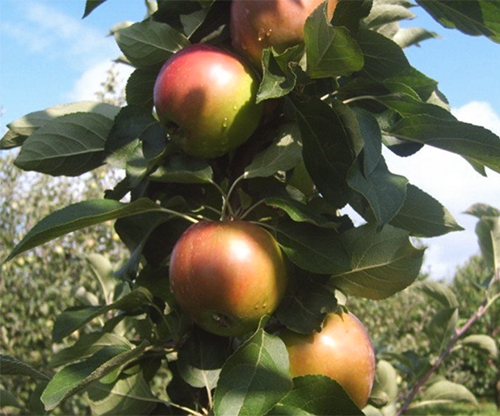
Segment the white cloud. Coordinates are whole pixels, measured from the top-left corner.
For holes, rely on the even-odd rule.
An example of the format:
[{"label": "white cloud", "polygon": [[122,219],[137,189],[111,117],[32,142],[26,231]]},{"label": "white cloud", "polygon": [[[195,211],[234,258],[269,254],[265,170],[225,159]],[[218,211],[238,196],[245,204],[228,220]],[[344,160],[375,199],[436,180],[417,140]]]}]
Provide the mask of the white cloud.
[{"label": "white cloud", "polygon": [[84,72],[75,83],[73,89],[67,94],[65,98],[70,101],[96,100],[96,91],[102,90],[101,84],[107,80],[108,72],[112,67],[118,72],[117,78],[118,86],[118,90],[124,89],[126,82],[132,71],[132,68],[128,66],[114,63],[108,60],[109,61],[100,62],[94,65]]},{"label": "white cloud", "polygon": [[[426,256],[424,270],[429,270],[434,278],[452,278],[456,267],[466,262],[469,257],[479,252],[475,231],[476,219],[463,213],[473,204],[481,202],[500,208],[500,174],[488,170],[488,177],[481,176],[460,156],[428,146],[413,155],[406,158],[396,156],[388,150],[384,152],[389,168],[393,172],[407,177],[411,183],[419,187],[440,201],[452,214],[465,231],[451,233],[447,235],[430,239],[424,239],[424,243],[429,246]],[[500,135],[500,117],[488,103],[482,102],[470,102],[462,107],[452,110],[456,117],[462,121],[483,126]]]},{"label": "white cloud", "polygon": [[106,33],[102,33],[79,19],[61,12],[47,4],[34,1],[23,1],[21,5],[22,9],[22,18],[14,22],[5,22],[0,26],[2,37],[14,39],[33,53],[42,54],[46,57],[57,59],[64,58],[68,65],[88,67],[112,55],[117,56],[119,52],[112,38],[107,38]]}]

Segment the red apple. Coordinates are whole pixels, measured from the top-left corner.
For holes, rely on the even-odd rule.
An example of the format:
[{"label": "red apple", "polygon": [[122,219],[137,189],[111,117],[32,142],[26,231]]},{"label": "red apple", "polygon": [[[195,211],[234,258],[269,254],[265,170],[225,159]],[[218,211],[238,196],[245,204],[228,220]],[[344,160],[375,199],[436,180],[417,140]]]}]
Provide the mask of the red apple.
[{"label": "red apple", "polygon": [[[256,68],[261,68],[261,57],[263,49],[273,46],[279,53],[290,47],[296,45],[304,40],[304,25],[307,18],[324,0],[233,0],[231,7],[230,29],[233,47],[243,55],[247,57]],[[338,0],[328,0],[328,19],[331,19]]]},{"label": "red apple", "polygon": [[375,375],[375,355],[369,335],[365,327],[353,313],[330,313],[326,319],[322,330],[309,335],[298,334],[288,330],[284,331],[281,336],[288,350],[290,362],[290,369],[292,376],[296,376],[312,374],[319,374],[328,376],[337,381],[349,395],[356,405],[361,408],[366,405],[372,388]]},{"label": "red apple", "polygon": [[255,329],[264,315],[274,313],[284,294],[287,281],[286,264],[282,253],[275,239],[269,232],[254,224],[243,221],[203,221],[188,228],[175,245],[171,256],[169,273],[171,289],[179,305],[199,326],[212,333],[227,336],[239,336]]},{"label": "red apple", "polygon": [[201,158],[212,158],[220,156],[239,146],[249,138],[259,124],[262,112],[262,106],[256,104],[256,95],[258,88],[258,83],[251,69],[235,54],[207,45],[196,44],[187,47],[172,56],[163,66],[157,78],[154,88],[154,103],[159,119],[164,122],[175,122],[184,132],[178,137],[174,135],[174,140],[190,155]]}]

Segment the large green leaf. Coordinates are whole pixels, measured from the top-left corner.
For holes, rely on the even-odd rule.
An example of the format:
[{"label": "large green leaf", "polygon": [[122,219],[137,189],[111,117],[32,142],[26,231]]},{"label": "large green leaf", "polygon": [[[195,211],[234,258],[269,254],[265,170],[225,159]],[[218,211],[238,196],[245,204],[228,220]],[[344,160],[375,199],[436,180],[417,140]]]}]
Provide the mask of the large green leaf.
[{"label": "large green leaf", "polygon": [[6,125],[9,129],[0,142],[0,149],[6,149],[19,146],[32,134],[43,125],[54,119],[71,113],[86,112],[99,114],[112,120],[118,113],[119,107],[113,105],[100,102],[88,101],[81,101],[83,102],[72,103],[51,107],[43,110],[30,113]]},{"label": "large green leaf", "polygon": [[7,261],[19,254],[30,249],[61,236],[80,229],[107,221],[139,214],[147,212],[162,211],[162,208],[149,199],[143,198],[130,203],[123,203],[113,200],[90,200],[77,203],[57,211],[49,215],[36,224],[15,247],[6,260]]},{"label": "large green leaf", "polygon": [[321,226],[329,228],[337,228],[338,224],[330,221],[321,215],[317,213],[317,211],[303,203],[290,198],[276,197],[270,197],[265,199],[266,205],[283,210],[291,219],[297,222],[306,222],[317,226]]},{"label": "large green leaf", "polygon": [[364,63],[363,58],[363,54],[356,41],[352,38],[348,29],[344,27],[333,27],[328,21],[326,11],[326,3],[322,3],[307,19],[304,28],[304,36],[307,58],[307,73],[313,78],[320,78],[342,76],[346,76],[361,69]]},{"label": "large green leaf", "polygon": [[131,375],[122,375],[119,379],[112,383],[107,383],[97,382],[91,385],[88,389],[88,394],[89,404],[93,414],[100,415],[132,415],[150,414],[160,400],[156,399],[144,377],[143,372],[138,372]]},{"label": "large green leaf", "polygon": [[138,287],[125,295],[114,303],[102,306],[78,306],[67,309],[59,315],[58,315],[54,324],[52,336],[54,342],[59,342],[63,339],[95,318],[111,310],[118,309],[116,310],[132,311],[143,306],[148,305],[152,303],[153,297],[149,291],[142,287]]},{"label": "large green leaf", "polygon": [[267,333],[262,329],[258,329],[225,363],[222,368],[214,398],[214,415],[219,416],[226,415],[230,416],[243,415],[263,416],[292,389],[292,381],[289,371],[289,363],[285,345],[278,337]]},{"label": "large green leaf", "polygon": [[154,67],[152,68],[138,68],[132,73],[128,79],[126,87],[126,98],[128,105],[135,105],[142,106],[149,109],[152,109],[154,104],[153,99],[153,93],[154,87],[159,71],[160,67]]},{"label": "large green leaf", "polygon": [[382,360],[377,360],[376,371],[372,392],[371,390],[369,401],[379,408],[384,406],[396,399],[398,394],[398,385],[397,381],[398,375],[395,369],[388,361]]},{"label": "large green leaf", "polygon": [[482,127],[454,120],[446,120],[440,119],[427,115],[419,115],[405,118],[404,118],[393,127],[388,133],[399,138],[429,145],[461,155],[467,159],[484,166],[488,167],[496,172],[500,172],[500,138],[490,131]]},{"label": "large green leaf", "polygon": [[197,388],[206,388],[212,390],[217,384],[220,372],[226,358],[229,344],[227,338],[214,335],[197,328],[194,328],[185,344],[181,348],[178,353],[178,358],[177,367],[182,378],[190,385]]},{"label": "large green leaf", "polygon": [[338,382],[326,376],[318,375],[308,375],[299,377],[293,378],[294,386],[292,391],[273,408],[269,415],[284,416],[301,416],[324,415],[340,416],[347,415],[362,415],[364,414],[354,403]]},{"label": "large green leaf", "polygon": [[246,178],[265,177],[273,176],[277,171],[286,171],[295,167],[301,159],[302,154],[302,150],[300,132],[296,124],[289,123],[282,126],[277,134],[276,140],[267,148],[263,151],[255,156],[251,164],[246,167],[244,174]]},{"label": "large green leaf", "polygon": [[344,246],[343,241],[340,235],[336,230],[327,228],[320,228],[307,223],[301,223],[289,221],[280,224],[277,228],[277,240],[280,246],[291,261],[302,269],[315,273],[322,274],[328,274],[340,270],[344,271],[349,270],[350,264],[350,259]]},{"label": "large green leaf", "polygon": [[376,226],[367,224],[360,227],[349,230],[342,235],[342,243],[348,253],[351,262],[349,270],[340,270],[332,272],[331,284],[345,292],[351,295],[374,299],[383,299],[407,287],[415,280],[419,273],[423,259],[424,250],[415,248],[409,241],[408,234],[404,231],[388,225],[378,232]]},{"label": "large green leaf", "polygon": [[449,211],[435,199],[431,196],[412,184],[408,184],[405,201],[399,212],[390,222],[391,225],[407,230],[412,236],[423,237],[432,237],[442,235],[454,231],[464,230],[455,220]]},{"label": "large green leaf", "polygon": [[3,376],[28,376],[40,380],[49,380],[49,377],[42,373],[36,370],[29,365],[13,357],[4,354],[0,354],[0,374]]},{"label": "large green leaf", "polygon": [[[286,95],[292,91],[296,85],[297,77],[294,71],[287,65],[284,69],[280,66],[277,60],[279,55],[271,49],[268,48],[263,51],[262,57],[263,65],[263,75],[257,95],[257,103],[269,99],[279,98]],[[287,57],[288,57],[288,53],[286,52],[281,55]]]},{"label": "large green leaf", "polygon": [[46,123],[27,138],[23,145],[15,163],[19,168],[26,170],[34,170],[46,174],[55,175],[78,176],[100,166],[104,161],[104,148],[107,137],[113,124],[111,119],[96,113],[75,113],[62,116]]},{"label": "large green leaf", "polygon": [[472,348],[487,354],[489,358],[495,360],[498,356],[498,348],[496,343],[494,339],[490,336],[483,334],[473,334],[459,340],[457,346],[461,347],[465,347]]},{"label": "large green leaf", "polygon": [[432,404],[432,402],[443,403],[443,402],[454,403],[459,401],[462,402],[466,402],[477,405],[477,400],[472,392],[469,391],[465,386],[446,380],[441,379],[426,388],[421,397],[422,402],[415,405],[414,407],[425,404]]},{"label": "large green leaf", "polygon": [[164,161],[150,177],[151,180],[155,181],[173,183],[211,183],[212,181],[213,171],[209,163],[204,160],[194,158],[184,154],[173,154],[166,157]]},{"label": "large green leaf", "polygon": [[434,19],[447,28],[455,28],[466,34],[476,36],[482,35],[487,37],[496,42],[500,42],[500,2],[496,0],[469,0],[465,1],[457,0],[450,1],[430,0],[417,0],[417,3],[425,9]]},{"label": "large green leaf", "polygon": [[363,146],[363,142],[356,117],[353,111],[343,104],[335,104],[333,108],[319,99],[312,99],[307,102],[294,101],[294,103],[303,143],[303,155],[305,164],[310,175],[321,194],[339,208],[347,203],[350,191],[346,181],[348,172],[356,156]]},{"label": "large green leaf", "polygon": [[120,49],[129,61],[135,66],[139,68],[146,68],[156,66],[163,63],[174,53],[189,45],[188,39],[181,33],[166,24],[148,20],[137,23],[115,32],[115,39]]},{"label": "large green leaf", "polygon": [[108,346],[101,349],[89,358],[75,364],[71,364],[55,374],[45,389],[41,397],[42,401],[45,405],[46,410],[51,410],[58,406],[63,400],[85,389],[92,383],[98,380],[117,368],[134,359],[142,355],[149,343],[146,340],[137,347],[133,349],[123,346]]}]

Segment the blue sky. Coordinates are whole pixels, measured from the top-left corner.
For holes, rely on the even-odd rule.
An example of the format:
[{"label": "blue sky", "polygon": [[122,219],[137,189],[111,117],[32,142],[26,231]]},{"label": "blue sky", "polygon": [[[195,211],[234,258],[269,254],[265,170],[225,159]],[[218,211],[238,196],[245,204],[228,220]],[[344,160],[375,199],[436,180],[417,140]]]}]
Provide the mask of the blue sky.
[{"label": "blue sky", "polygon": [[[0,106],[2,113],[0,120],[0,133],[4,132],[6,124],[27,113],[67,102],[91,98],[102,80],[110,61],[121,55],[112,38],[106,36],[111,27],[123,21],[139,21],[145,16],[144,0],[108,0],[85,19],[81,19],[85,5],[85,0],[0,0]],[[423,42],[421,46],[407,49],[408,60],[418,69],[439,82],[441,89],[448,98],[457,117],[465,121],[485,126],[500,136],[500,46],[485,38],[468,37],[455,30],[446,29],[437,24],[420,7],[413,10],[419,17],[407,25],[421,26],[439,33],[443,38]],[[425,267],[437,278],[449,278],[457,264],[464,263],[468,257],[478,251],[474,233],[475,220],[461,213],[475,202],[485,202],[500,208],[500,174],[490,173],[487,179],[480,177],[460,158],[442,151],[429,150],[403,160],[386,153],[389,167],[393,172],[407,176],[412,182],[440,200],[453,214],[467,231],[424,241],[429,247]],[[123,79],[130,73],[122,69]]]}]

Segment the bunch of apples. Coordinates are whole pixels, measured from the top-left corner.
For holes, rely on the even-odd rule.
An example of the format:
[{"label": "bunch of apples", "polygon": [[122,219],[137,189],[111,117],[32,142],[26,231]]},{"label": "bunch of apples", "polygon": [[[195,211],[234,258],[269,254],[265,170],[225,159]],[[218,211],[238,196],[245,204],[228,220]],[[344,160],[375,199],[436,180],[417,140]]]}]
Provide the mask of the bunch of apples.
[{"label": "bunch of apples", "polygon": [[[271,47],[280,53],[304,40],[303,28],[306,19],[324,0],[232,0],[230,26],[232,51],[205,44],[190,45],[172,56],[162,67],[154,86],[154,102],[157,115],[162,122],[176,125],[181,133],[171,138],[184,152],[196,158],[211,159],[220,157],[244,144],[260,125],[264,110],[262,104],[257,104],[256,99],[261,73],[261,54],[264,49]],[[285,293],[288,277],[286,260],[272,234],[257,224],[231,217],[216,221],[202,221],[188,228],[175,245],[170,261],[169,274],[171,290],[180,306],[197,325],[210,332],[225,336],[242,336],[256,329],[262,317],[274,313]],[[343,310],[327,316],[321,331],[308,335],[297,334],[285,328],[280,335],[288,349],[291,375],[324,374],[338,381],[359,407],[365,406],[371,391],[375,372],[375,359],[372,345],[365,327],[352,313]],[[331,19],[338,0],[328,0],[327,13]]]}]

